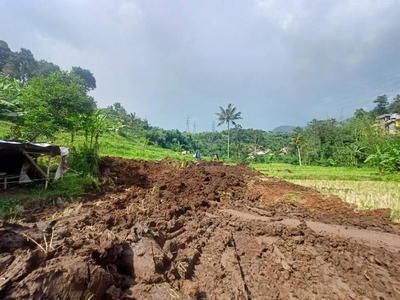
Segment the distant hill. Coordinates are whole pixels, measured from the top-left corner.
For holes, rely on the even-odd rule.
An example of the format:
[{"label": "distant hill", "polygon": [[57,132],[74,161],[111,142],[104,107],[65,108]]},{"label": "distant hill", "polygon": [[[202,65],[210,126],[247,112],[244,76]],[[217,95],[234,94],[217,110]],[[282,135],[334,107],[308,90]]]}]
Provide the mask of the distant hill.
[{"label": "distant hill", "polygon": [[279,126],[272,130],[275,133],[292,133],[294,129],[295,127],[296,129],[296,126],[282,125],[284,126]]}]

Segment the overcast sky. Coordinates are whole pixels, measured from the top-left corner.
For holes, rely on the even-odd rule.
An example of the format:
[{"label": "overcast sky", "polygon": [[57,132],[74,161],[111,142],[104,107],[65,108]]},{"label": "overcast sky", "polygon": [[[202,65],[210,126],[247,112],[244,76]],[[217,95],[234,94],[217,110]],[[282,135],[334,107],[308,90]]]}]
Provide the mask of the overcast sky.
[{"label": "overcast sky", "polygon": [[99,105],[103,107],[119,101],[128,110],[148,119],[152,125],[185,130],[185,118],[188,114],[196,123],[197,131],[209,131],[219,107],[234,103],[243,114],[242,126],[270,130],[279,125],[304,125],[313,118],[347,118],[359,107],[371,109],[371,102],[379,94],[387,93],[391,97],[400,91],[400,1],[396,0],[161,0],[72,0],[66,1],[36,0],[0,0],[0,39],[5,40],[14,52],[22,47],[30,49],[37,59],[44,59],[55,63],[65,70],[77,66],[90,69],[96,77],[97,89],[92,93]]}]

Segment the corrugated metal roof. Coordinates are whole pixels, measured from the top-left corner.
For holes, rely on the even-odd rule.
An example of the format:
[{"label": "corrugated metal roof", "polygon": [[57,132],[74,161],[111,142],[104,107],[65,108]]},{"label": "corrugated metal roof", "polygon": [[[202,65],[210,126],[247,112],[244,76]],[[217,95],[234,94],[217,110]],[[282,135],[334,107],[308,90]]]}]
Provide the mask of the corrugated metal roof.
[{"label": "corrugated metal roof", "polygon": [[55,146],[51,144],[47,143],[34,143],[25,141],[3,140],[0,139],[0,150],[11,150],[15,149],[16,150],[23,149],[27,152],[42,154],[46,154],[59,155],[61,154],[61,152],[60,146]]}]

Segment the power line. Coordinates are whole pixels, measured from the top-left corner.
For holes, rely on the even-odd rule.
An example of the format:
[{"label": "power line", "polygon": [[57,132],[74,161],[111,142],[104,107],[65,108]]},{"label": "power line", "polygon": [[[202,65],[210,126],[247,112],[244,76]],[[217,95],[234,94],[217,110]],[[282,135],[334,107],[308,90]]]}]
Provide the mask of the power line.
[{"label": "power line", "polygon": [[215,132],[216,131],[215,128],[215,121],[213,121],[212,124],[212,128],[211,132]]},{"label": "power line", "polygon": [[196,123],[194,120],[193,125],[193,133],[196,133]]},{"label": "power line", "polygon": [[186,119],[186,123],[185,121],[186,126],[186,130],[185,131],[189,133],[190,131],[190,116],[187,116]]}]

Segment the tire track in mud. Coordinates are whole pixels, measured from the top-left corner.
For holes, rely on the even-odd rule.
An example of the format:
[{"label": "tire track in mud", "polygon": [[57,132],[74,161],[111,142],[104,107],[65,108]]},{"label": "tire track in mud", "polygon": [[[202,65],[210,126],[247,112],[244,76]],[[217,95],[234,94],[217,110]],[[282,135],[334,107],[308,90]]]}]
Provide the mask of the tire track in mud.
[{"label": "tire track in mud", "polygon": [[[379,248],[384,248],[389,251],[394,252],[400,252],[400,236],[393,234],[370,230],[356,228],[348,226],[327,224],[321,222],[309,221],[303,221],[307,226],[315,232],[322,235],[336,235],[355,240],[369,246]],[[250,213],[228,209],[222,209],[221,212],[247,220],[257,220],[272,223],[274,222],[292,227],[296,227],[303,223],[302,221],[295,219],[285,219],[277,221],[272,218],[256,215]]]},{"label": "tire track in mud", "polygon": [[247,299],[249,300],[252,298],[251,295],[251,291],[250,291],[246,282],[245,274],[241,265],[241,261],[240,256],[237,249],[235,240],[233,234],[231,236],[232,240],[232,244],[235,252],[235,256],[237,261],[242,279],[243,280],[244,288],[247,294]]}]

